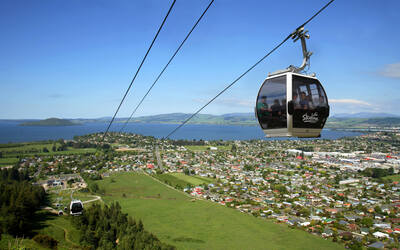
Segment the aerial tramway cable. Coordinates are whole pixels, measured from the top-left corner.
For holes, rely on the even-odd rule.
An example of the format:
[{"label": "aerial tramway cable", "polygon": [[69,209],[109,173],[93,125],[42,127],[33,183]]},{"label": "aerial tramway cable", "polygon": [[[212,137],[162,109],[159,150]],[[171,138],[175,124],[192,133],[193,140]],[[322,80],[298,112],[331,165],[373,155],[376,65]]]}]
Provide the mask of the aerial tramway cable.
[{"label": "aerial tramway cable", "polygon": [[101,142],[105,140],[104,139],[108,132],[118,112],[126,97],[140,70],[150,51],[162,28],[175,4],[176,0],[173,0],[173,1],[157,32],[151,43],[137,70],[125,93],[120,103],[106,130],[102,137]]},{"label": "aerial tramway cable", "polygon": [[147,96],[152,89],[160,78],[166,69],[172,61],[182,47],[183,45],[189,37],[200,21],[206,13],[214,1],[215,0],[212,0],[203,12],[186,36],[174,53],[169,60],[157,77],[151,86],[138,104],[133,111],[128,119],[121,128],[119,132],[122,132],[135,113]]},{"label": "aerial tramway cable", "polygon": [[243,77],[264,60],[281,46],[288,40],[298,34],[299,30],[303,28],[306,25],[324,10],[333,2],[336,0],[331,0],[325,5],[317,12],[305,22],[297,28],[294,32],[290,33],[287,37],[264,56],[238,77],[215,96],[199,109],[172,131],[164,138],[167,139],[188,122],[195,116],[211,103],[222,94],[231,87]]}]

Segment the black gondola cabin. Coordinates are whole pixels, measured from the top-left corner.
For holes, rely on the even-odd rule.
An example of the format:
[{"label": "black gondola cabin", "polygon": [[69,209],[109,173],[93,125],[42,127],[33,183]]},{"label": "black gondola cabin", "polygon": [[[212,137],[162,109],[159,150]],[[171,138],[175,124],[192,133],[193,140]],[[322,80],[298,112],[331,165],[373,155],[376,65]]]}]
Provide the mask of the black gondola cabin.
[{"label": "black gondola cabin", "polygon": [[320,82],[315,77],[287,71],[270,76],[265,80],[258,93],[255,112],[260,125],[267,137],[319,137],[322,129],[329,115],[329,108],[327,96]]},{"label": "black gondola cabin", "polygon": [[72,202],[71,200],[70,207],[70,214],[73,215],[81,215],[83,211],[83,203],[79,200],[73,200]]}]

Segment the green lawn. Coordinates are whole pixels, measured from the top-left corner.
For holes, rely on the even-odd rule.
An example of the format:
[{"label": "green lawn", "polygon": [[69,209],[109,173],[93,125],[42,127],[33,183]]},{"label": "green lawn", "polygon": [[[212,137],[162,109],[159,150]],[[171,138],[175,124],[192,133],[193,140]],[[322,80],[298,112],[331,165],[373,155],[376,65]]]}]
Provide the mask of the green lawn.
[{"label": "green lawn", "polygon": [[193,185],[208,184],[214,181],[212,180],[214,179],[199,176],[193,175],[189,176],[184,174],[185,173],[172,173],[168,174],[171,175],[179,179],[189,183]]},{"label": "green lawn", "polygon": [[[47,215],[46,220],[42,222],[41,229],[35,230],[38,233],[48,235],[52,237],[58,241],[58,249],[70,249],[74,247],[79,245],[79,232],[71,223],[68,216],[64,216],[50,215],[48,212]],[[40,212],[43,213],[45,212]]]},{"label": "green lawn", "polygon": [[[55,239],[59,242],[58,245],[58,249],[63,250],[72,249],[75,247],[79,246],[79,232],[71,224],[68,216],[61,216],[53,215],[45,211],[39,211],[36,215],[37,219],[35,223],[36,229],[33,230],[34,234],[38,233],[48,235]],[[30,238],[18,239],[19,244],[17,245],[17,239],[9,235],[3,234],[0,241],[0,249],[9,249],[9,243],[13,248],[11,249],[47,249],[38,244]],[[16,248],[18,246],[21,248]]]},{"label": "green lawn", "polygon": [[156,178],[165,183],[166,183],[171,186],[175,187],[179,186],[182,188],[186,188],[184,187],[190,186],[191,183],[190,183],[186,181],[176,177],[171,174],[167,173],[166,174],[162,174],[156,175]]},{"label": "green lawn", "polygon": [[394,175],[383,177],[385,179],[389,179],[393,181],[400,181],[400,174],[396,175]]},{"label": "green lawn", "polygon": [[13,157],[9,158],[0,158],[0,166],[5,165],[12,165],[18,162],[18,158],[14,158]]},{"label": "green lawn", "polygon": [[107,204],[117,200],[122,207],[124,212],[137,219],[142,219],[145,229],[155,234],[160,240],[176,246],[180,249],[342,249],[342,246],[331,242],[297,229],[291,229],[285,225],[264,220],[208,201],[198,200],[194,201],[189,197],[162,184],[143,174],[133,173],[117,173],[112,176],[115,182],[111,182],[111,177],[97,182],[101,187],[106,189],[106,196],[102,197]]},{"label": "green lawn", "polygon": [[19,238],[17,239],[7,234],[3,234],[1,235],[0,244],[0,249],[47,249],[42,247],[34,241],[28,238]]},{"label": "green lawn", "polygon": [[[66,151],[58,151],[52,152],[53,143],[19,143],[17,144],[0,144],[0,152],[3,154],[3,161],[5,161],[4,159],[13,159],[11,164],[16,162],[17,156],[24,156],[37,155],[41,156],[52,155],[60,155],[75,154],[94,153],[96,149],[92,148],[82,148],[76,149],[69,146]],[[43,148],[47,148],[49,152],[43,152]],[[0,165],[6,165],[1,162],[2,158],[0,158]],[[61,145],[57,142],[56,145],[58,147]]]},{"label": "green lawn", "polygon": [[208,148],[212,147],[216,147],[218,151],[219,150],[231,150],[231,146],[230,145],[228,146],[217,146],[207,145],[201,146],[203,145],[192,145],[194,146],[189,145],[187,146],[183,146],[187,149],[193,151],[202,151],[211,150]]}]

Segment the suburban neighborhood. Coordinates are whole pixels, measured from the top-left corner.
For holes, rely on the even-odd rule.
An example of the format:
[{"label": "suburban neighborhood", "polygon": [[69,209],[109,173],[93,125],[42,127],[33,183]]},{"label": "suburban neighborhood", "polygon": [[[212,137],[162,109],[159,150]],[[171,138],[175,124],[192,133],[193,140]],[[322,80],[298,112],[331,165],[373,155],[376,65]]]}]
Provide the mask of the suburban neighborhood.
[{"label": "suburban neighborhood", "polygon": [[[285,224],[289,227],[305,231],[336,242],[344,242],[347,246],[354,245],[381,249],[386,248],[398,248],[400,235],[400,193],[399,175],[400,165],[400,135],[395,133],[377,132],[356,137],[333,140],[284,140],[218,141],[182,141],[163,140],[132,134],[111,133],[102,145],[98,145],[100,134],[82,136],[60,143],[70,147],[101,147],[105,150],[94,153],[44,156],[31,156],[20,159],[19,167],[37,178],[37,183],[44,186],[68,185],[72,188],[88,189],[95,193],[107,192],[107,190],[93,190],[83,179],[93,180],[110,177],[116,172],[132,171],[142,172],[196,199],[208,200],[253,216]],[[199,179],[198,185],[177,183],[165,176],[177,178],[191,177]]]}]

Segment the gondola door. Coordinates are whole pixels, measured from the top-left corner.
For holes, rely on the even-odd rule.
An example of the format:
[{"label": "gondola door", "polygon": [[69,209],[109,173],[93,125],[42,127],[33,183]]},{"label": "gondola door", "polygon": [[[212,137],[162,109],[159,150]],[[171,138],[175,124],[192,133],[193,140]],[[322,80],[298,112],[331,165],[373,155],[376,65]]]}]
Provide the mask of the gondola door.
[{"label": "gondola door", "polygon": [[292,83],[290,91],[288,85],[288,94],[291,94],[290,102],[288,104],[289,125],[288,129],[291,131],[293,136],[302,137],[319,137],[322,129],[329,115],[329,108],[327,96],[320,82],[316,78],[299,74],[292,73],[288,75]]}]

